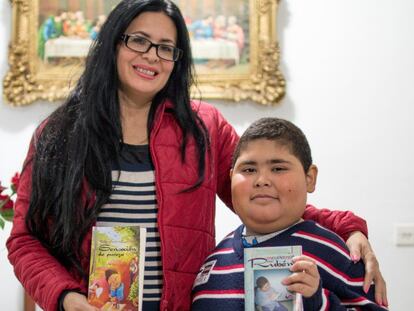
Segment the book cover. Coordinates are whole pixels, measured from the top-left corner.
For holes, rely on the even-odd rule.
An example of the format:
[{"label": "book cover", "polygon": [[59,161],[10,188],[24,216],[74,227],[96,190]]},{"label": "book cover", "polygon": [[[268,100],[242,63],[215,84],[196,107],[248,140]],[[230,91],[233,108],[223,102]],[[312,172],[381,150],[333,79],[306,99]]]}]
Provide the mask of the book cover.
[{"label": "book cover", "polygon": [[244,260],[245,270],[244,274],[245,286],[245,311],[298,311],[303,309],[302,304],[301,295],[289,292],[281,282],[286,277],[291,274],[289,268],[293,263],[291,258],[301,255],[302,251],[302,246],[285,246],[281,247],[244,248]]},{"label": "book cover", "polygon": [[142,301],[143,279],[145,256],[145,252],[146,230],[137,226],[116,226],[112,227],[93,227],[92,236],[90,266],[88,298],[89,303],[99,308],[104,311],[133,311],[142,310]]}]

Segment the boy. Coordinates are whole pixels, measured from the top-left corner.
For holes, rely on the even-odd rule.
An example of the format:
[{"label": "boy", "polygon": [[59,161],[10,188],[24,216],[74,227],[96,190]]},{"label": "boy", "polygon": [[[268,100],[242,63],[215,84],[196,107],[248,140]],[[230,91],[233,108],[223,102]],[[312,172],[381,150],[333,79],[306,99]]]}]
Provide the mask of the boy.
[{"label": "boy", "polygon": [[117,271],[110,269],[109,269],[105,271],[105,276],[109,286],[109,297],[111,302],[114,309],[119,309],[120,305],[120,304],[124,299],[124,283],[122,283],[121,279],[121,275]]},{"label": "boy", "polygon": [[288,311],[287,308],[280,304],[277,299],[278,298],[278,294],[274,288],[271,285],[269,281],[266,277],[261,276],[256,279],[256,286],[257,288],[255,294],[255,304],[260,307],[262,311]]},{"label": "boy", "polygon": [[303,255],[295,258],[291,269],[294,273],[282,281],[289,291],[300,293],[303,297],[304,310],[346,310],[350,308],[358,308],[364,310],[387,310],[375,304],[373,285],[365,294],[363,287],[364,266],[362,262],[354,264],[342,239],[332,232],[311,221],[303,221],[302,216],[306,207],[307,193],[314,192],[317,176],[317,167],[312,164],[311,150],[306,138],[300,129],[288,121],[275,118],[263,118],[253,123],[242,136],[235,151],[231,173],[230,171],[233,206],[243,224],[223,240],[207,258],[205,263],[211,266],[208,276],[197,277],[194,284],[192,310],[199,311],[216,310],[244,310],[244,276],[243,253],[244,247],[262,247],[296,245],[302,245]]}]

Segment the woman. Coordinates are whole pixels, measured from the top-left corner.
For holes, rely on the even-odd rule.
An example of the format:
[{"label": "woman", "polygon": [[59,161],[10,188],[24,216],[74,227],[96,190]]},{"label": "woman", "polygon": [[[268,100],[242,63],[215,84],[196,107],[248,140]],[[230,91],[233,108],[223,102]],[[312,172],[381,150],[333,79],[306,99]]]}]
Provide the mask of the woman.
[{"label": "woman", "polygon": [[[88,304],[86,298],[89,263],[91,231],[93,225],[137,224],[147,227],[148,234],[144,286],[144,310],[188,310],[190,306],[190,293],[194,278],[204,258],[215,245],[214,232],[215,200],[216,193],[230,207],[229,171],[232,153],[238,137],[234,130],[213,107],[199,102],[190,102],[189,90],[193,82],[193,69],[188,34],[182,15],[176,6],[168,0],[124,0],[110,13],[90,51],[84,72],[67,101],[39,126],[31,143],[21,177],[12,232],[7,244],[10,260],[19,279],[27,291],[44,310],[98,310]],[[364,221],[350,213],[320,212],[310,206],[307,211],[308,217],[326,219],[322,223],[347,238],[354,231],[365,231]],[[351,236],[357,249],[363,244],[367,253],[371,250],[366,239],[357,232]],[[368,282],[375,277],[381,281],[377,263],[373,256]]]}]

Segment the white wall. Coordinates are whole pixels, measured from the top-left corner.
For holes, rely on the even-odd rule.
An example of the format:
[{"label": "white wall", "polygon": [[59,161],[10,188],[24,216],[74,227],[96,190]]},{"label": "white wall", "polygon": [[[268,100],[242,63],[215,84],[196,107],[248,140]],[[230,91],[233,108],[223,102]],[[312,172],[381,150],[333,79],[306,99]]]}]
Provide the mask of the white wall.
[{"label": "white wall", "polygon": [[[413,200],[410,195],[414,176],[414,166],[409,164],[414,157],[414,122],[410,122],[414,113],[414,93],[412,89],[414,78],[414,18],[414,0],[396,0],[392,2],[384,0],[346,0],[324,1],[286,0],[281,2],[278,24],[283,56],[282,68],[288,83],[287,97],[278,107],[263,107],[249,103],[235,104],[217,103],[218,107],[240,133],[252,121],[263,116],[277,116],[287,118],[299,125],[307,135],[313,150],[314,160],[320,170],[317,191],[308,200],[319,207],[344,210],[349,209],[364,217],[369,223],[370,239],[380,260],[381,267],[388,284],[389,298],[392,310],[402,311],[411,310],[411,285],[414,273],[410,265],[414,258],[414,247],[396,247],[393,242],[393,224],[403,222],[414,222]],[[2,101],[0,105],[0,180],[5,182],[21,165],[31,133],[38,122],[54,108],[55,104],[39,103],[23,108],[12,108]],[[9,224],[4,231],[0,231],[0,309],[15,311],[22,309],[20,301],[21,289],[12,275],[12,269],[8,263],[4,243],[10,228]],[[11,26],[10,4],[8,0],[0,0],[0,74],[2,78],[7,70],[6,58]],[[217,237],[221,238],[239,223],[237,218],[220,205],[217,212]]]}]

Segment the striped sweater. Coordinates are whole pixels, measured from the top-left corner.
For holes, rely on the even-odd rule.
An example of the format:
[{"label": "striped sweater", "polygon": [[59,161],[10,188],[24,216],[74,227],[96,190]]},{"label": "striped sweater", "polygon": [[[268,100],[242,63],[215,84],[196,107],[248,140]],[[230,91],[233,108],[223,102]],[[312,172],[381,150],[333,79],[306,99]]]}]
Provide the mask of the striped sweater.
[{"label": "striped sweater", "polygon": [[98,216],[97,222],[97,226],[136,225],[146,228],[147,232],[143,295],[143,311],[159,310],[163,278],[162,270],[160,238],[157,221],[158,211],[156,196],[154,169],[150,158],[148,145],[132,145],[124,144],[121,152],[121,156],[119,160],[119,166],[115,165],[112,171],[113,190],[108,203],[102,206],[101,212]]},{"label": "striped sweater", "polygon": [[[387,310],[374,303],[374,286],[371,286],[366,295],[363,290],[364,265],[361,261],[356,264],[352,262],[347,248],[343,240],[337,235],[312,221],[302,221],[264,241],[260,242],[252,247],[265,247],[295,245],[301,245],[303,254],[315,260],[317,264],[321,280],[321,285],[316,293],[311,298],[303,298],[304,310]],[[216,261],[208,276],[202,277],[198,276],[194,284],[192,296],[192,310],[197,311],[213,310],[217,311],[224,310],[240,311],[244,310],[244,266],[242,233],[245,226],[242,225],[226,237],[206,259],[205,263]]]}]

